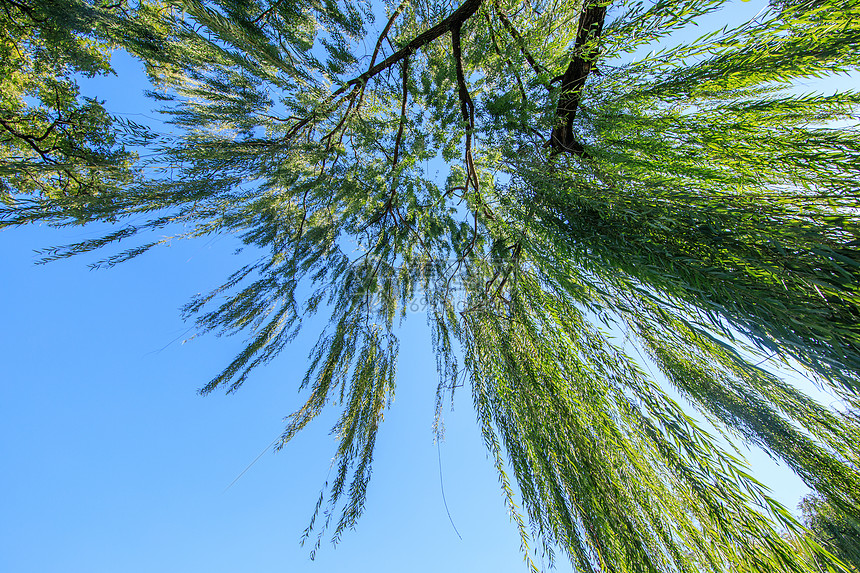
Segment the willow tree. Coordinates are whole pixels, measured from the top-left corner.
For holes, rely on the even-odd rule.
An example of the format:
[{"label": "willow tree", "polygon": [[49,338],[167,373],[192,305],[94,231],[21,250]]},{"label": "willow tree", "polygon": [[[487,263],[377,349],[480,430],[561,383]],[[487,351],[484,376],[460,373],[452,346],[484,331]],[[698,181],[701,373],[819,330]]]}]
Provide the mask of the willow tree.
[{"label": "willow tree", "polygon": [[[299,332],[304,316],[331,312],[302,382],[308,401],[288,419],[280,448],[328,406],[342,411],[336,426],[335,477],[320,497],[308,533],[337,540],[362,514],[375,439],[395,389],[398,346],[396,324],[418,297],[425,301],[439,368],[438,405],[467,379],[479,423],[526,556],[559,548],[583,571],[805,571],[807,566],[776,531],[799,526],[716,435],[761,446],[847,515],[860,516],[860,428],[854,419],[815,400],[762,366],[779,363],[800,367],[851,410],[860,403],[860,229],[856,93],[798,95],[789,88],[805,78],[855,70],[860,60],[860,5],[842,0],[782,2],[762,11],[754,20],[676,45],[675,35],[726,4],[719,0],[626,1],[466,0],[457,6],[431,1],[392,3],[274,0],[189,0],[141,5],[138,20],[157,36],[158,60],[149,60],[154,96],[182,135],[159,149],[153,165],[166,171],[142,184],[85,196],[17,197],[2,212],[4,224],[118,222],[110,236],[53,250],[47,258],[67,256],[182,222],[189,237],[232,232],[267,254],[185,309],[201,331],[250,334],[248,346],[201,390],[238,390],[253,369],[272,360]],[[109,255],[101,264],[114,265],[162,242],[144,240]],[[668,46],[641,56],[649,45]]]}]

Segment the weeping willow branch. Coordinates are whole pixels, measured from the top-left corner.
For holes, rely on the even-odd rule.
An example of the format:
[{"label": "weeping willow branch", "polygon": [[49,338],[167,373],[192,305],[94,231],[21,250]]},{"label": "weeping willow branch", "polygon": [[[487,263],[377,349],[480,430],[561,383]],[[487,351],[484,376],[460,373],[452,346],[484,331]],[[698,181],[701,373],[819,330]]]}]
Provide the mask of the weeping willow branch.
[{"label": "weeping willow branch", "polygon": [[[825,122],[856,120],[860,94],[794,96],[774,86],[860,65],[860,8],[849,0],[780,3],[754,22],[720,31],[629,65],[613,65],[639,47],[712,12],[721,0],[622,3],[610,16],[604,1],[544,2],[526,18],[508,4],[465,0],[457,7],[395,4],[379,32],[367,33],[372,18],[350,2],[279,0],[271,5],[223,0],[193,0],[185,14],[150,14],[172,66],[155,69],[167,110],[182,133],[164,144],[151,164],[160,176],[136,186],[117,184],[94,197],[44,197],[36,180],[34,196],[0,202],[0,225],[127,221],[117,232],[46,254],[48,260],[85,252],[171,225],[185,226],[189,238],[224,232],[253,247],[258,259],[185,308],[201,332],[250,334],[242,351],[202,389],[233,391],[292,342],[305,318],[325,309],[331,317],[312,352],[302,387],[307,401],[288,419],[281,446],[328,407],[342,408],[336,426],[335,477],[324,487],[309,530],[334,531],[334,542],[357,522],[366,496],[375,437],[393,395],[397,348],[393,325],[424,297],[440,374],[437,397],[469,376],[479,423],[525,553],[533,540],[548,559],[562,549],[579,570],[600,573],[813,573],[777,530],[799,531],[792,517],[750,474],[750,469],[690,413],[695,408],[721,435],[765,448],[844,513],[860,518],[860,426],[856,418],[819,403],[763,368],[762,357],[796,361],[852,410],[860,406],[860,230],[856,187],[860,134],[854,127],[831,127]],[[45,150],[63,127],[42,114],[32,130]],[[27,166],[19,161],[0,170],[21,179],[59,166]],[[162,240],[128,248],[98,264],[109,266],[137,256]],[[587,162],[547,161],[562,153],[588,158]],[[544,63],[559,67],[565,74],[549,80]],[[434,173],[440,155],[449,173]],[[18,148],[39,160],[23,139]]]}]

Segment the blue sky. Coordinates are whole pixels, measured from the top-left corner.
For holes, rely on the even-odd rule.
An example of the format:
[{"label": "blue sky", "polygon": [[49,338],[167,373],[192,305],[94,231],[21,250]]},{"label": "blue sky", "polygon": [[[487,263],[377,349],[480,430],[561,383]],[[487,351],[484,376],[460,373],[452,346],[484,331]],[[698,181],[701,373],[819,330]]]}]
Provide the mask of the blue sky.
[{"label": "blue sky", "polygon": [[[335,550],[326,542],[313,563],[298,542],[329,469],[335,441],[328,433],[337,412],[330,412],[278,454],[267,452],[231,488],[225,489],[280,432],[282,418],[299,406],[302,397],[297,391],[316,329],[312,328],[272,364],[258,371],[237,394],[200,397],[195,391],[219,371],[241,346],[241,338],[200,337],[182,345],[189,333],[177,310],[195,294],[215,286],[253,254],[234,254],[239,242],[229,236],[175,242],[108,271],[88,271],[86,264],[99,256],[84,256],[37,267],[33,250],[97,236],[105,227],[55,229],[31,227],[0,232],[0,305],[3,372],[0,376],[0,452],[4,469],[0,474],[0,570],[21,573],[181,572],[368,571],[524,571],[517,535],[506,514],[494,469],[485,454],[466,387],[460,391],[454,412],[446,410],[447,439],[440,448],[447,504],[462,540],[450,524],[440,491],[440,474],[432,427],[437,376],[423,315],[410,316],[402,331],[396,398],[380,434],[365,515]],[[99,95],[113,113],[154,115],[140,92],[145,80],[135,63],[120,54],[113,62],[122,76],[84,82],[84,93]],[[792,511],[807,489],[793,476],[758,453],[750,457],[757,474]],[[571,569],[561,560],[558,571]]]},{"label": "blue sky", "polygon": [[441,498],[437,454],[432,429],[436,373],[427,335],[419,319],[406,326],[395,406],[388,411],[380,437],[365,517],[335,550],[326,545],[313,563],[298,542],[327,473],[334,443],[328,432],[334,416],[318,421],[279,454],[267,453],[228,490],[224,489],[280,433],[281,419],[299,404],[298,386],[311,340],[306,336],[234,395],[197,396],[195,392],[238,348],[241,340],[204,337],[182,345],[173,341],[187,330],[176,310],[201,287],[213,286],[238,262],[231,239],[179,243],[108,271],[87,271],[83,258],[34,267],[33,247],[81,237],[80,229],[58,233],[39,227],[0,233],[0,252],[6,278],[1,285],[4,366],[0,453],[6,469],[0,476],[4,500],[0,528],[0,570],[20,572],[281,571],[389,571],[408,566],[412,571],[473,570],[522,571],[516,536],[506,517],[491,464],[486,459],[465,391],[455,413],[447,413],[448,437],[441,449],[447,501],[462,541],[452,529]]}]

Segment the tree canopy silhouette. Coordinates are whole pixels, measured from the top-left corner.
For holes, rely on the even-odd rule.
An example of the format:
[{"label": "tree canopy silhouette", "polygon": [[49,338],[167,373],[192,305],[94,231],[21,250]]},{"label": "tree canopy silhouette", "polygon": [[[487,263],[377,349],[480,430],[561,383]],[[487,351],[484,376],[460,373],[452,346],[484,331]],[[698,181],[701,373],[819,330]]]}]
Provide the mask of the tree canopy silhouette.
[{"label": "tree canopy silhouette", "polygon": [[[105,36],[143,59],[153,82],[152,94],[180,135],[150,143],[150,157],[129,167],[129,176],[89,192],[6,185],[0,224],[115,222],[115,232],[46,252],[47,261],[143,236],[147,241],[108,255],[97,267],[118,264],[170,239],[150,240],[146,232],[184,224],[183,238],[233,232],[267,254],[184,308],[201,332],[250,333],[248,346],[201,390],[238,390],[253,369],[270,361],[299,333],[303,318],[323,310],[331,315],[302,382],[308,401],[288,418],[280,448],[327,407],[340,408],[334,478],[319,499],[308,530],[338,539],[362,514],[377,431],[394,394],[398,353],[396,322],[423,296],[440,373],[437,408],[465,378],[528,564],[533,541],[549,557],[557,546],[582,571],[807,571],[810,567],[776,531],[800,526],[713,432],[759,446],[786,464],[843,514],[860,519],[860,429],[855,418],[825,406],[763,367],[766,360],[799,366],[854,412],[860,396],[860,217],[857,186],[860,144],[856,122],[858,93],[798,95],[789,88],[800,79],[856,70],[860,60],[860,4],[847,0],[776,1],[752,20],[672,46],[672,35],[729,4],[720,0],[465,0],[457,5],[440,1],[153,0],[134,7],[135,36],[121,22]],[[15,133],[18,158],[4,164],[4,181],[25,177],[33,156]],[[37,9],[26,0],[0,0],[7,13]],[[843,567],[809,540],[829,568]],[[646,370],[649,364],[663,372],[665,383]],[[648,45],[670,45],[642,56]]]}]

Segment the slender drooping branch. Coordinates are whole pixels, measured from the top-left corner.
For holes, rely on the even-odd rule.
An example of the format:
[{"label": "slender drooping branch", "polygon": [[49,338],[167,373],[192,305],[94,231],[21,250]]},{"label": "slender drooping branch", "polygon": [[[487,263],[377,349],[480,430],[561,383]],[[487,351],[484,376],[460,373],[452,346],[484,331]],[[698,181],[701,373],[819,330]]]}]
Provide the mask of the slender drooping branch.
[{"label": "slender drooping branch", "polygon": [[574,51],[575,55],[562,78],[561,93],[556,111],[558,124],[552,131],[550,141],[553,155],[564,152],[569,152],[586,158],[587,153],[581,144],[575,140],[572,131],[572,126],[581,97],[581,93],[598,53],[598,40],[604,23],[607,7],[604,0],[591,0],[584,6],[579,22]]},{"label": "slender drooping branch", "polygon": [[467,170],[466,189],[471,181],[474,186],[476,192],[479,184],[472,157],[471,145],[472,141],[472,133],[474,129],[474,104],[469,93],[464,74],[462,61],[461,36],[461,23],[456,23],[451,29],[453,55],[455,63],[457,84],[462,117],[466,127],[466,142],[465,159]]},{"label": "slender drooping branch", "polygon": [[404,0],[392,14],[389,19],[385,27],[379,36],[372,55],[370,65],[371,69],[374,65],[383,42],[387,37],[396,19],[406,6],[407,2],[408,1]]},{"label": "slender drooping branch", "polygon": [[503,55],[496,39],[491,20],[489,14],[485,12],[484,15],[487,22],[487,27],[493,47],[498,56],[506,63],[511,70],[516,82],[522,98],[523,102],[526,102],[528,98],[521,78],[516,67],[509,58],[507,58]]}]

